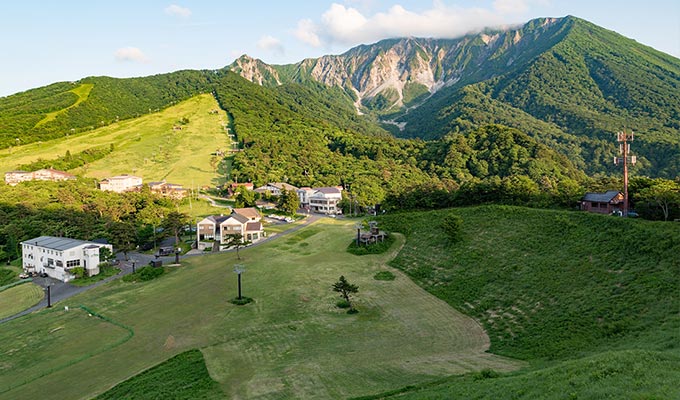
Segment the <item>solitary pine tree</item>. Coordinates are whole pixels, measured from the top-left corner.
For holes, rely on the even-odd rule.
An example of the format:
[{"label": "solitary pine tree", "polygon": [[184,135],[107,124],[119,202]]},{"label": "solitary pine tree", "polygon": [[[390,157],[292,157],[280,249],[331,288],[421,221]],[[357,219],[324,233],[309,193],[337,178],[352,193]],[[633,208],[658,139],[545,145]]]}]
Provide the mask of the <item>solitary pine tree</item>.
[{"label": "solitary pine tree", "polygon": [[341,295],[349,305],[349,309],[348,313],[352,313],[356,312],[350,299],[350,295],[358,292],[358,286],[353,284],[349,283],[344,276],[340,276],[339,281],[333,284],[333,290],[340,293]]},{"label": "solitary pine tree", "polygon": [[233,234],[225,234],[224,237],[225,240],[224,245],[228,248],[235,247],[237,255],[237,259],[240,260],[239,249],[248,245],[252,243],[251,241],[244,240],[243,236],[239,233],[235,233]]}]

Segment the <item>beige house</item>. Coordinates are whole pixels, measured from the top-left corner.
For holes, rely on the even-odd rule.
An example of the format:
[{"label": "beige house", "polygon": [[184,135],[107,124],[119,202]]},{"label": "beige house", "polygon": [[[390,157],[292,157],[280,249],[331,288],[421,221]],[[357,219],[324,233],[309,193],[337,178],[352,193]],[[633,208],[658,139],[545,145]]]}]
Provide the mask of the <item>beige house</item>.
[{"label": "beige house", "polygon": [[170,183],[164,181],[153,182],[149,182],[148,184],[151,192],[162,196],[176,199],[180,199],[184,198],[187,194],[187,189],[184,189],[182,185]]},{"label": "beige house", "polygon": [[111,191],[119,193],[137,189],[138,187],[142,185],[142,178],[136,176],[124,174],[104,179],[98,183],[101,190],[106,191]]},{"label": "beige house", "polygon": [[13,186],[19,183],[27,181],[33,181],[37,180],[42,181],[60,181],[76,179],[74,175],[61,171],[50,168],[48,169],[42,169],[30,172],[24,171],[12,171],[5,173],[5,183]]},{"label": "beige house", "polygon": [[212,241],[222,244],[226,242],[227,235],[239,233],[245,241],[256,242],[264,238],[264,233],[259,212],[252,208],[233,209],[232,214],[226,216],[222,215],[218,216],[209,216],[198,222],[197,227],[197,237],[198,249],[202,250],[206,248],[212,247]]}]

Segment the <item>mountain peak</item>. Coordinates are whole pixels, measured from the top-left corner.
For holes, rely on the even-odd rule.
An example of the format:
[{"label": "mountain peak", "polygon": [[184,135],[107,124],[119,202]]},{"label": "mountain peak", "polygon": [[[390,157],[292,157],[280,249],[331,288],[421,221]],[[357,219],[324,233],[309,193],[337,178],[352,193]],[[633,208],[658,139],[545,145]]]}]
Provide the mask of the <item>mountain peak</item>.
[{"label": "mountain peak", "polygon": [[278,73],[273,67],[256,58],[254,58],[244,53],[226,68],[240,75],[251,82],[261,85],[280,85],[281,83]]}]

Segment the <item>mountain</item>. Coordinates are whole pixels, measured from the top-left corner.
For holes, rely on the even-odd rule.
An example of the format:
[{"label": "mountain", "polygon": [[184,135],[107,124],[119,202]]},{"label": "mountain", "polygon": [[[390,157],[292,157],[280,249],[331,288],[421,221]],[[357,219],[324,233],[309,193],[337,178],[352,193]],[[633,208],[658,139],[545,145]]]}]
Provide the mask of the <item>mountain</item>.
[{"label": "mountain", "polygon": [[398,136],[436,139],[453,132],[468,131],[489,123],[499,123],[520,129],[572,159],[579,167],[591,173],[613,173],[611,162],[616,152],[614,133],[624,128],[636,131],[638,141],[632,146],[638,155],[638,173],[670,177],[680,175],[680,60],[578,18],[569,16],[562,18],[539,18],[517,28],[490,30],[454,39],[405,38],[384,40],[374,44],[358,46],[340,55],[330,55],[289,65],[270,65],[244,55],[227,68],[258,84],[269,86],[314,82],[341,89],[359,112],[380,116],[386,128]]}]

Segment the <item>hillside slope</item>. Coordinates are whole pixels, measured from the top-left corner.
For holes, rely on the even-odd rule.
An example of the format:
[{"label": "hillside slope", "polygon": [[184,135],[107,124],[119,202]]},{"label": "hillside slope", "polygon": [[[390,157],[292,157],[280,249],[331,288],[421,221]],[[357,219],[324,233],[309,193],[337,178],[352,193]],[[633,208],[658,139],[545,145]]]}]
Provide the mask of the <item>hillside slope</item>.
[{"label": "hillside slope", "polygon": [[[171,73],[137,78],[88,77],[75,82],[63,82],[0,98],[0,149],[18,145],[48,140],[101,127],[120,120],[136,117],[156,111],[201,93],[211,92],[209,84],[215,73],[204,71],[179,71]],[[87,96],[83,92],[83,88],[87,88]]]},{"label": "hillside slope", "polygon": [[[391,265],[404,271],[422,287],[479,321],[490,335],[492,352],[529,361],[532,368],[503,376],[489,371],[420,388],[397,389],[395,397],[408,399],[485,398],[558,399],[567,395],[573,398],[676,398],[680,394],[674,382],[680,377],[680,306],[677,299],[680,288],[680,228],[676,225],[582,213],[531,209],[506,206],[485,206],[416,213],[386,215],[380,218],[381,227],[407,234],[407,243]],[[434,226],[449,214],[459,215],[463,220],[460,241],[452,242]],[[374,398],[391,398],[388,392]]]},{"label": "hillside slope", "polygon": [[[101,157],[83,164],[75,163],[72,168],[64,168],[71,173],[99,179],[125,173],[137,175],[143,178],[145,182],[165,180],[188,187],[213,186],[224,183],[225,175],[217,170],[221,158],[213,157],[216,150],[226,151],[232,145],[224,127],[227,122],[227,117],[211,94],[204,94],[186,100],[161,111],[136,118],[115,122],[110,125],[90,131],[37,143],[28,144],[10,149],[0,150],[0,173],[21,168],[28,170],[54,166],[59,169],[58,158],[70,157],[76,158],[80,153],[100,149],[107,150]],[[185,117],[186,123],[179,123]]]}]

